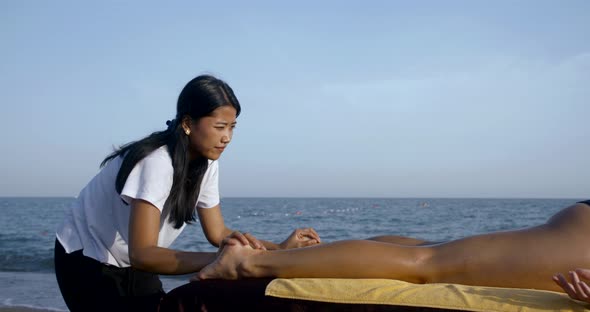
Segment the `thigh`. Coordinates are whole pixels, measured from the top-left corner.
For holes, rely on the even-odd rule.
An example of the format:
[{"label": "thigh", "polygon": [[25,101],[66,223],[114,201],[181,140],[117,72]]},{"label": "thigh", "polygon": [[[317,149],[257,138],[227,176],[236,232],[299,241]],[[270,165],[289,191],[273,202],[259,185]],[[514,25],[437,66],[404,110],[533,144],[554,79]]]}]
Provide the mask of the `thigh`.
[{"label": "thigh", "polygon": [[381,236],[377,236],[366,239],[374,241],[389,243],[408,246],[422,246],[435,244],[441,242],[431,242],[415,238],[393,235],[385,235]]},{"label": "thigh", "polygon": [[586,201],[585,203],[578,203],[560,211],[550,218],[547,224],[552,228],[559,229],[560,231],[567,232],[578,233],[582,236],[588,237],[590,233],[590,202]]},{"label": "thigh", "polygon": [[164,293],[161,282],[156,274],[138,271],[128,268],[121,268],[105,265],[91,258],[84,256],[81,250],[67,254],[61,244],[56,240],[54,253],[55,269],[58,285],[68,309],[73,312],[80,311],[156,311],[160,300]]},{"label": "thigh", "polygon": [[83,255],[81,250],[67,254],[61,244],[56,240],[54,252],[54,256],[56,279],[64,300],[70,311],[97,311],[104,300],[106,290],[100,288],[101,280],[101,264]]},{"label": "thigh", "polygon": [[137,270],[133,268],[128,268],[127,271],[128,277],[128,281],[127,281],[129,289],[125,301],[129,311],[145,311],[147,312],[152,311],[156,312],[158,309],[160,301],[165,294],[162,287],[162,284],[157,274],[154,273]]},{"label": "thigh", "polygon": [[546,224],[549,233],[553,235],[556,239],[552,252],[559,252],[563,255],[560,257],[572,262],[572,266],[569,270],[579,267],[590,268],[590,204],[578,203],[564,209],[552,217]]},{"label": "thigh", "polygon": [[590,206],[577,204],[564,209],[551,218],[546,224],[521,230],[492,233],[474,236],[434,246],[434,263],[430,266],[436,269],[432,275],[440,281],[491,286],[546,289],[560,291],[550,278],[557,272],[565,272],[580,267],[590,267],[590,245],[587,240],[590,235]]}]

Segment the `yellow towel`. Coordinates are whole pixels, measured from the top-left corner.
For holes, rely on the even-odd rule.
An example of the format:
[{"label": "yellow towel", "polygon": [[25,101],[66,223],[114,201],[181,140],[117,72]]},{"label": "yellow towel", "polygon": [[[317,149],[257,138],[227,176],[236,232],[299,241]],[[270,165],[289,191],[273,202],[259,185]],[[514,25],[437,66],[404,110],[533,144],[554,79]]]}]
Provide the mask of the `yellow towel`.
[{"label": "yellow towel", "polygon": [[524,289],[471,286],[452,284],[414,284],[401,281],[384,279],[355,279],[298,278],[294,279],[275,279],[267,286],[265,295],[275,297],[336,303],[363,304],[377,304],[475,311],[589,311],[590,306],[581,302],[571,300],[567,295],[558,292]]}]

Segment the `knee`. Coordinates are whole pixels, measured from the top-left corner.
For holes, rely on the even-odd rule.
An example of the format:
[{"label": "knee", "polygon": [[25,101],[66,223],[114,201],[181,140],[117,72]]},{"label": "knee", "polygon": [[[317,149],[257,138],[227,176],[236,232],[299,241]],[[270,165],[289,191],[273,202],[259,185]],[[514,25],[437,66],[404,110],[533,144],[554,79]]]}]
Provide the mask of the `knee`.
[{"label": "knee", "polygon": [[440,262],[436,256],[436,249],[431,247],[419,247],[416,254],[415,259],[417,278],[417,283],[421,283],[423,284],[436,282],[439,278],[441,271],[441,267]]},{"label": "knee", "polygon": [[473,257],[467,256],[456,250],[450,250],[439,245],[434,246],[421,247],[422,252],[419,260],[420,276],[420,283],[439,283],[447,281],[455,276],[463,274],[470,270],[478,270],[478,268],[473,266]]}]

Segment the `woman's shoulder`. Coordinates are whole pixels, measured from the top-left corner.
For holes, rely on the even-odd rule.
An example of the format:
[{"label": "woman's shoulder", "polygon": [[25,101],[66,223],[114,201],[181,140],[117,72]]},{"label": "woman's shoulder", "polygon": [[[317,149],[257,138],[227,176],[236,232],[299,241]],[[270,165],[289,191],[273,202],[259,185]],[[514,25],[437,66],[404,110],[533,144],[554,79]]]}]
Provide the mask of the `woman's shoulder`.
[{"label": "woman's shoulder", "polygon": [[158,167],[162,169],[172,169],[172,160],[168,151],[167,147],[165,145],[160,147],[153,151],[149,154],[141,161],[143,166],[154,166]]},{"label": "woman's shoulder", "polygon": [[171,162],[171,157],[168,151],[168,149],[166,145],[164,145],[156,149],[146,156],[145,158],[151,158],[162,159],[167,160]]}]

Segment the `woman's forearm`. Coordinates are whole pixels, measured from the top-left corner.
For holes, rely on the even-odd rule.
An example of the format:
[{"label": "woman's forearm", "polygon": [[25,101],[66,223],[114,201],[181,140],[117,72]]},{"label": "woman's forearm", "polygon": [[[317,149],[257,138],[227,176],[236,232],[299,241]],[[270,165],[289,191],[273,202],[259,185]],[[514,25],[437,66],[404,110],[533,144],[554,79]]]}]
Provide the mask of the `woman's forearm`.
[{"label": "woman's forearm", "polygon": [[272,242],[263,240],[259,240],[265,247],[268,250],[274,250],[283,249],[280,245]]},{"label": "woman's forearm", "polygon": [[[253,238],[255,239],[263,245],[268,250],[274,250],[283,249],[280,244],[277,244],[269,241],[257,239],[252,236],[248,236],[248,238]],[[214,246],[219,247],[219,243],[221,243],[221,240],[226,237],[230,236],[231,234],[235,232],[235,231],[230,229],[226,227],[223,231],[224,234],[221,235],[221,238],[218,244],[218,245],[216,245],[212,242],[211,242]],[[248,235],[247,232],[242,232],[243,235]],[[254,242],[250,241],[251,245]]]},{"label": "woman's forearm", "polygon": [[133,267],[141,270],[155,273],[172,275],[185,274],[196,272],[200,270],[205,266],[215,260],[216,253],[212,252],[188,252],[159,247],[148,247],[134,252],[130,252],[130,260]]}]

